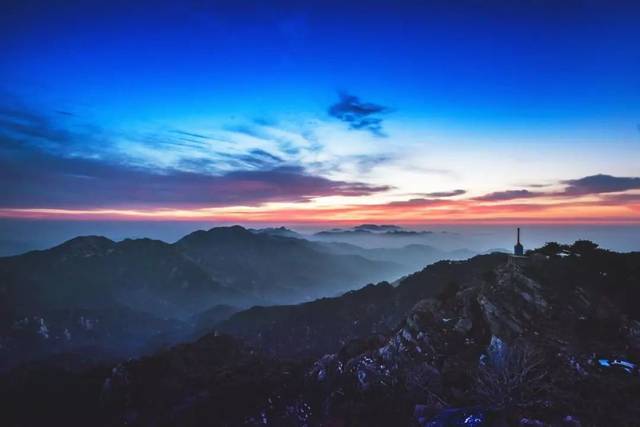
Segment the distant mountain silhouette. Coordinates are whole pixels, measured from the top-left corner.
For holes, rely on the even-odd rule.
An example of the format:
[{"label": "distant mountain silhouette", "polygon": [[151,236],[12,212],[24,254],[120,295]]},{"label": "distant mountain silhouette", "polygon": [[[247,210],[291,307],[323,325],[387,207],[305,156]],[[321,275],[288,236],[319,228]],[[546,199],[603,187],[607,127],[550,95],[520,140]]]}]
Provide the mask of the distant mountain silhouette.
[{"label": "distant mountain silhouette", "polygon": [[399,247],[417,244],[450,249],[459,249],[464,242],[460,240],[458,234],[443,231],[415,230],[408,229],[395,225],[362,224],[351,228],[336,228],[318,232],[310,236],[309,239],[314,241],[347,243],[370,249]]},{"label": "distant mountain silhouette", "polygon": [[179,317],[211,307],[210,301],[220,300],[241,302],[247,299],[240,291],[223,286],[181,253],[175,246],[160,241],[147,239],[125,240],[116,243],[99,235],[75,238],[49,250],[35,251],[22,255],[4,258],[0,258],[0,274],[5,288],[0,305],[6,310],[34,314],[43,309],[81,308],[86,309],[125,306],[159,316]]},{"label": "distant mountain silhouette", "polygon": [[304,236],[296,232],[285,227],[279,227],[275,228],[250,229],[248,230],[252,232],[258,234],[266,234],[274,236],[287,237],[293,238],[304,239]]},{"label": "distant mountain silhouette", "polygon": [[319,246],[330,252],[336,254],[345,254],[358,255],[371,260],[391,262],[402,266],[406,268],[406,274],[421,269],[425,266],[441,260],[461,260],[473,257],[476,253],[466,249],[462,249],[450,251],[443,251],[433,246],[421,244],[411,244],[399,247],[371,248],[363,248],[359,246],[348,243],[340,242],[321,242]]},{"label": "distant mountain silhouette", "polygon": [[402,270],[401,266],[383,261],[373,261],[358,255],[347,254],[337,255],[320,249],[317,244],[304,240],[265,233],[254,233],[239,226],[214,228],[208,231],[197,231],[186,236],[175,243],[175,247],[190,260],[195,263],[217,281],[229,287],[268,301],[281,302],[298,302],[336,293],[355,288],[372,281],[398,276]]}]

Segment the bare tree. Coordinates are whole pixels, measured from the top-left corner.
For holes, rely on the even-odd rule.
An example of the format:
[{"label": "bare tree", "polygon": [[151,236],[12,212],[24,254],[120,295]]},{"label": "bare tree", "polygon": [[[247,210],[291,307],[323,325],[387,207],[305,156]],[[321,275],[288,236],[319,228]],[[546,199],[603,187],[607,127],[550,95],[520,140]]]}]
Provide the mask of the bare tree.
[{"label": "bare tree", "polygon": [[493,341],[487,354],[482,357],[477,374],[477,386],[476,391],[480,399],[485,403],[497,408],[502,408],[513,405],[522,406],[534,405],[539,402],[547,390],[548,372],[545,367],[543,354],[532,345],[523,341],[516,341],[510,346],[506,346],[501,340]]}]

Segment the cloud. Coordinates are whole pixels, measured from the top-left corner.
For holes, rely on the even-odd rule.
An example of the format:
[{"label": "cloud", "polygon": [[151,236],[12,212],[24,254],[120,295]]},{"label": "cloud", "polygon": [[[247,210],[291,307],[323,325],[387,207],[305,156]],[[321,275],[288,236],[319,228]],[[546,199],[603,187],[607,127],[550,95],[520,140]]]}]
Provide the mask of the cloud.
[{"label": "cloud", "polygon": [[416,198],[404,201],[396,201],[390,202],[382,206],[416,208],[428,207],[445,206],[454,203],[453,201],[439,199]]},{"label": "cloud", "polygon": [[73,133],[63,130],[58,127],[54,126],[51,120],[45,116],[28,110],[23,108],[12,106],[0,106],[0,136],[5,137],[0,140],[0,147],[6,147],[9,145],[36,144],[40,145],[44,148],[55,148],[62,145],[68,146],[73,140]]},{"label": "cloud", "polygon": [[[1,208],[79,208],[116,207],[123,208],[144,207],[177,208],[235,206],[239,205],[254,206],[269,202],[303,202],[321,196],[361,196],[387,191],[390,187],[370,185],[364,183],[332,180],[309,172],[300,165],[290,164],[283,158],[264,149],[256,148],[232,152],[212,151],[205,140],[206,136],[180,130],[157,135],[118,135],[118,143],[125,141],[125,150],[114,142],[114,136],[99,132],[94,134],[82,126],[73,126],[71,131],[45,114],[18,108],[4,108],[0,107],[0,180],[2,187]],[[132,147],[139,152],[137,157],[131,154]]]},{"label": "cloud", "polygon": [[175,208],[185,208],[244,205],[253,206],[268,202],[301,202],[324,196],[362,196],[389,190],[387,186],[374,186],[357,182],[336,181],[309,174],[299,167],[278,167],[266,170],[234,171],[219,175],[212,175],[174,170],[162,172],[92,159],[55,157],[49,154],[35,151],[24,151],[11,157],[0,157],[0,179],[3,183],[3,196],[0,200],[0,207],[9,208],[96,208],[100,207],[121,208],[150,207]]},{"label": "cloud", "polygon": [[[475,200],[497,202],[518,199],[542,197],[556,197],[564,198],[620,192],[637,189],[640,189],[640,177],[617,177],[601,174],[576,179],[560,181],[560,184],[566,185],[564,190],[552,192],[533,192],[525,189],[519,190],[511,190],[494,192],[486,195],[475,198]],[[530,185],[532,188],[536,185]]]},{"label": "cloud", "polygon": [[538,197],[545,195],[544,193],[530,192],[532,191],[521,189],[523,190],[511,190],[501,191],[490,193],[480,197],[476,197],[475,200],[482,201],[504,201],[518,199]]},{"label": "cloud", "polygon": [[243,123],[245,124],[234,124],[225,126],[224,129],[230,132],[236,133],[248,136],[256,139],[271,140],[272,136],[264,130],[263,125],[259,124],[258,125]]},{"label": "cloud", "polygon": [[452,197],[460,195],[466,194],[466,190],[460,189],[455,189],[457,190],[447,191],[437,192],[425,193],[424,195],[425,197],[434,198],[443,198]]},{"label": "cloud", "polygon": [[222,127],[225,131],[229,132],[235,136],[248,137],[257,141],[253,141],[260,144],[275,145],[281,155],[293,157],[299,156],[303,152],[317,152],[322,148],[310,130],[298,127],[293,131],[284,127],[275,127],[279,124],[276,121],[261,118],[255,119],[251,122],[231,124]]},{"label": "cloud", "polygon": [[178,169],[186,171],[210,174],[220,173],[220,164],[224,163],[227,172],[237,170],[265,170],[272,169],[286,165],[285,160],[262,149],[253,149],[243,153],[211,152],[205,157],[187,158],[181,159],[178,165]]},{"label": "cloud", "polygon": [[633,204],[640,203],[640,194],[636,193],[628,193],[624,194],[611,194],[604,196],[604,200],[609,203],[623,204]]},{"label": "cloud", "polygon": [[568,185],[562,193],[559,194],[573,196],[618,192],[636,189],[640,189],[640,177],[616,177],[602,174],[598,174],[573,180],[566,180],[561,183]]},{"label": "cloud", "polygon": [[190,137],[195,138],[203,139],[207,139],[208,137],[204,135],[196,133],[179,130],[172,130],[171,132],[175,133],[176,134]]},{"label": "cloud", "polygon": [[378,115],[390,112],[389,108],[381,105],[362,101],[357,97],[343,92],[340,95],[340,100],[336,103],[330,106],[328,110],[329,115],[342,121],[348,124],[350,129],[359,130],[365,130],[370,132],[374,135],[382,137],[387,136],[383,131],[382,125],[383,119]]}]

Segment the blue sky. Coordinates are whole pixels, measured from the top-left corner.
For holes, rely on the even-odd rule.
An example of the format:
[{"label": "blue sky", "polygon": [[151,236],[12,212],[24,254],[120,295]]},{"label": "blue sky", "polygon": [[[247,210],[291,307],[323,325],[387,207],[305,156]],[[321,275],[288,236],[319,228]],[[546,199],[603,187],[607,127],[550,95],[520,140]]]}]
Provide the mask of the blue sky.
[{"label": "blue sky", "polygon": [[[9,193],[3,206],[10,209],[125,209],[172,209],[256,207],[281,208],[385,204],[463,188],[459,200],[495,192],[552,187],[556,198],[566,181],[601,175],[634,182],[640,162],[640,4],[631,1],[381,1],[353,2],[313,1],[146,2],[102,1],[62,2],[28,1],[2,2],[0,17],[0,138],[0,156]],[[40,179],[53,183],[45,190],[35,185]],[[636,184],[623,188],[635,200]],[[617,216],[638,217],[634,208]],[[125,189],[127,182],[147,183]]]},{"label": "blue sky", "polygon": [[346,90],[397,108],[400,116],[419,119],[435,118],[464,125],[498,125],[538,120],[544,125],[603,118],[637,120],[640,98],[639,82],[640,58],[637,18],[640,8],[636,2],[554,1],[492,2],[437,2],[117,2],[21,2],[6,6],[8,12],[3,19],[3,82],[8,90],[37,102],[86,109],[104,124],[162,120],[185,120],[199,117],[245,115],[319,114],[334,100],[336,90]]}]

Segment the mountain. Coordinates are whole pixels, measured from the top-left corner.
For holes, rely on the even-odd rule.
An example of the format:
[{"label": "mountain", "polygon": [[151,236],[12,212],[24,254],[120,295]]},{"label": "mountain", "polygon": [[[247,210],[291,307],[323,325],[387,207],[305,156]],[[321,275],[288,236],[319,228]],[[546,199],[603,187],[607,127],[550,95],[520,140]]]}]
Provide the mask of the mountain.
[{"label": "mountain", "polygon": [[461,248],[463,244],[469,243],[463,240],[459,234],[443,231],[415,230],[403,228],[399,226],[391,225],[362,224],[351,228],[343,229],[338,228],[318,232],[308,237],[313,241],[347,243],[370,249],[375,248],[399,248],[404,246],[417,244],[433,246],[447,250],[452,250]]},{"label": "mountain", "polygon": [[175,243],[175,247],[190,260],[199,266],[216,281],[250,295],[267,300],[281,302],[299,302],[337,293],[385,278],[391,279],[399,276],[402,271],[401,266],[387,262],[369,260],[357,255],[338,255],[322,250],[313,242],[266,233],[255,233],[238,226],[214,228],[208,231],[197,231],[186,236]]},{"label": "mountain", "polygon": [[268,301],[299,301],[348,289],[375,279],[399,275],[401,268],[391,263],[366,259],[359,255],[330,253],[311,242],[282,236],[294,233],[282,228],[252,232],[236,225],[195,232],[172,244],[150,239],[128,239],[118,242],[99,236],[78,237],[53,248],[0,259],[0,277],[2,281],[0,304],[4,311],[37,314],[39,310],[53,308],[105,308],[115,304],[141,310],[158,316],[183,317],[208,308],[219,302],[239,306]]},{"label": "mountain", "polygon": [[[272,414],[262,413],[265,403],[284,410],[283,404],[293,401],[303,389],[304,365],[266,358],[232,337],[210,334],[191,344],[180,345],[156,355],[112,366],[100,365],[82,373],[66,371],[58,368],[40,364],[21,367],[0,378],[0,395],[7,408],[0,413],[0,422],[7,426],[37,425],[98,426],[139,425],[170,426],[197,426],[201,425],[224,426],[259,425]],[[290,415],[280,417],[283,422],[292,417],[299,421],[309,418],[307,408],[302,401],[289,408]]]},{"label": "mountain", "polygon": [[0,371],[34,360],[47,360],[52,363],[61,363],[65,368],[78,369],[100,363],[112,363],[134,356],[152,353],[191,336],[191,327],[183,321],[175,319],[164,319],[122,306],[116,306],[108,308],[82,309],[76,308],[43,310],[37,315],[3,316],[0,320]]},{"label": "mountain", "polygon": [[190,318],[189,322],[192,326],[192,338],[195,339],[205,335],[210,332],[222,322],[226,320],[236,313],[242,311],[240,308],[223,304],[218,304],[204,311],[197,313]]},{"label": "mountain", "polygon": [[[118,242],[99,236],[77,237],[53,248],[0,259],[0,342],[1,370],[19,362],[47,358],[63,353],[74,352],[86,358],[100,358],[107,354],[109,359],[140,355],[205,333],[236,311],[255,304],[298,302],[328,295],[335,295],[380,278],[397,278],[405,271],[401,266],[387,262],[366,259],[358,255],[327,253],[314,243],[300,239],[281,236],[283,228],[274,235],[270,232],[252,232],[241,227],[223,227],[189,234],[174,244],[148,239],[128,239]],[[127,329],[127,321],[134,325]]]},{"label": "mountain", "polygon": [[353,228],[354,231],[375,232],[385,232],[402,231],[401,227],[394,225],[387,225],[365,224],[361,224]]},{"label": "mountain", "polygon": [[525,259],[502,254],[480,255],[467,261],[438,263],[402,280],[396,288],[383,283],[331,298],[295,306],[258,308],[235,314],[219,328],[237,336],[212,333],[191,344],[182,345],[108,368],[99,366],[83,372],[71,372],[40,365],[25,366],[0,378],[0,396],[8,405],[1,415],[6,425],[40,425],[52,419],[70,425],[253,425],[318,426],[322,425],[423,426],[630,426],[636,423],[640,401],[640,313],[635,305],[640,295],[640,253],[618,254],[580,243],[560,248],[550,246],[529,253]]},{"label": "mountain", "polygon": [[250,229],[248,230],[252,232],[258,234],[265,234],[273,236],[287,237],[291,238],[304,239],[304,236],[296,232],[285,227],[279,227],[275,228]]},{"label": "mountain", "polygon": [[5,313],[10,311],[37,315],[41,310],[79,308],[87,309],[123,306],[162,317],[179,317],[208,308],[217,300],[244,302],[248,298],[240,292],[222,285],[213,279],[197,265],[188,259],[172,245],[160,241],[147,239],[125,240],[116,243],[99,235],[75,238],[49,250],[35,251],[22,255],[4,258],[0,258],[0,275],[3,284],[0,305]]},{"label": "mountain", "polygon": [[365,248],[347,243],[333,242],[321,242],[318,244],[329,252],[336,254],[345,254],[358,255],[371,260],[390,262],[403,266],[407,274],[420,269],[427,265],[443,260],[458,260],[467,259],[473,257],[476,253],[466,249],[461,249],[449,251],[445,251],[429,245],[417,244],[413,244],[400,247],[374,248]]},{"label": "mountain", "polygon": [[255,347],[273,356],[293,358],[319,357],[326,353],[334,351],[354,339],[364,336],[389,333],[412,306],[421,299],[437,295],[450,283],[463,282],[475,285],[482,282],[483,275],[508,259],[503,253],[476,257],[464,262],[465,268],[460,268],[460,262],[441,261],[405,278],[395,288],[386,282],[371,285],[335,298],[325,298],[300,305],[256,307],[237,313],[217,326],[217,330],[242,338]]},{"label": "mountain", "polygon": [[434,234],[430,231],[420,231],[408,230],[396,225],[362,224],[349,229],[336,228],[315,233],[314,236],[319,237],[334,237],[356,235],[367,235],[376,234],[386,236],[401,236],[412,235],[417,236]]},{"label": "mountain", "polygon": [[241,292],[220,285],[198,266],[184,257],[172,245],[159,241],[144,239],[115,242],[100,236],[88,236],[73,239],[51,249],[0,259],[0,370],[21,362],[46,358],[63,353],[77,353],[81,358],[112,360],[153,351],[191,335],[189,325],[179,319],[209,308],[217,301],[245,304],[252,300]]},{"label": "mountain", "polygon": [[[640,355],[640,313],[633,303],[640,293],[640,254],[617,254],[596,250],[582,251],[570,248],[565,259],[533,251],[527,259],[511,258],[483,275],[479,285],[463,281],[451,282],[439,296],[418,300],[392,334],[375,339],[362,339],[316,361],[309,375],[329,391],[321,405],[328,414],[350,420],[363,418],[379,425],[466,426],[634,425],[640,400],[640,373],[637,365]],[[469,265],[462,263],[455,266],[465,269]]]}]

